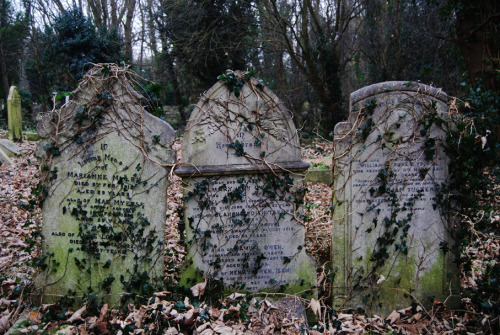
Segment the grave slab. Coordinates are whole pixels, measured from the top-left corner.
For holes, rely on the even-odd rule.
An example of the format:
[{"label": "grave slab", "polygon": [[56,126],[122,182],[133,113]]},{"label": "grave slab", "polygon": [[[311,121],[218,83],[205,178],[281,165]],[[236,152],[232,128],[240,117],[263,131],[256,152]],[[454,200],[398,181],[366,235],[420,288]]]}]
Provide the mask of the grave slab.
[{"label": "grave slab", "polygon": [[274,292],[301,293],[311,295],[316,284],[315,261],[305,253],[304,227],[301,223],[303,198],[304,194],[303,173],[310,165],[302,161],[298,137],[289,112],[282,103],[265,85],[244,73],[228,71],[225,78],[234,77],[239,86],[234,87],[229,81],[220,81],[204,94],[193,111],[186,128],[183,140],[182,165],[174,171],[182,177],[185,185],[185,210],[184,214],[186,241],[188,249],[187,262],[181,277],[181,284],[190,287],[206,278],[215,281],[222,281],[225,291]]},{"label": "grave slab", "polygon": [[447,121],[447,106],[448,96],[440,90],[423,84],[405,82],[386,82],[366,87],[351,94],[349,121],[336,125],[334,135],[334,203],[332,242],[332,266],[338,268],[333,286],[334,308],[362,309],[372,314],[388,314],[393,310],[408,307],[414,301],[429,307],[434,300],[443,301],[450,295],[456,296],[458,273],[451,250],[454,244],[451,232],[454,228],[449,199],[449,183],[448,166],[450,159],[445,152],[446,129],[451,125]]},{"label": "grave slab", "polygon": [[12,165],[14,164],[7,154],[4,151],[2,147],[0,147],[0,166],[1,164],[6,165]]},{"label": "grave slab", "polygon": [[60,110],[45,115],[37,125],[41,140],[37,148],[37,154],[41,161],[42,171],[42,181],[46,190],[43,203],[42,251],[45,258],[45,267],[37,279],[41,302],[48,303],[65,296],[80,301],[83,295],[97,296],[99,301],[105,301],[114,305],[124,298],[139,296],[149,296],[157,278],[163,278],[164,248],[163,244],[166,215],[166,190],[169,170],[174,162],[175,153],[172,147],[176,132],[165,122],[148,113],[140,102],[144,99],[134,88],[126,76],[133,76],[132,72],[114,65],[101,64],[89,71],[74,94],[74,98]]},{"label": "grave slab", "polygon": [[0,148],[3,149],[4,153],[8,155],[10,157],[15,157],[21,155],[23,152],[22,148],[17,145],[14,143],[6,139],[0,139]]}]

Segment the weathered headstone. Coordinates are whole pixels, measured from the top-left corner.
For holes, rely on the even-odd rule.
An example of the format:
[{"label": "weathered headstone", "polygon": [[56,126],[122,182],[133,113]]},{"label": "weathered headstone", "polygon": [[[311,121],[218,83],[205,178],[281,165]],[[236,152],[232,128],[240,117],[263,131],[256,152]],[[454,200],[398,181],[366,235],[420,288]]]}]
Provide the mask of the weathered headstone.
[{"label": "weathered headstone", "polygon": [[289,112],[272,92],[260,82],[242,73],[229,71],[199,101],[192,113],[183,138],[182,166],[174,171],[186,183],[184,220],[188,250],[187,263],[182,275],[181,284],[189,287],[203,280],[222,280],[226,290],[257,291],[283,291],[291,293],[301,292],[310,295],[316,283],[315,261],[305,253],[304,228],[300,223],[302,202],[304,191],[301,174],[309,165],[302,161],[298,137]]},{"label": "weathered headstone", "polygon": [[12,165],[14,164],[11,159],[10,159],[8,154],[5,153],[2,147],[0,147],[0,165]]},{"label": "weathered headstone", "polygon": [[8,105],[8,139],[12,141],[22,141],[22,124],[21,103],[21,99],[17,87],[11,86],[10,88],[7,105]]},{"label": "weathered headstone", "polygon": [[23,152],[22,148],[17,145],[14,143],[6,139],[0,139],[0,147],[9,157],[13,157],[21,155]]},{"label": "weathered headstone", "polygon": [[387,82],[366,87],[351,94],[349,122],[337,124],[334,137],[334,204],[332,252],[332,266],[338,268],[333,287],[334,308],[361,308],[371,313],[388,313],[395,309],[407,307],[414,301],[427,305],[434,299],[444,301],[455,288],[457,272],[450,249],[453,244],[450,232],[452,224],[448,200],[448,164],[450,160],[445,153],[444,146],[446,137],[447,95],[438,89],[421,84],[400,82]]},{"label": "weathered headstone", "polygon": [[148,296],[156,277],[163,278],[163,244],[166,215],[166,190],[169,166],[174,163],[175,152],[171,147],[175,138],[175,132],[167,123],[147,113],[141,103],[145,99],[134,90],[126,76],[133,76],[131,72],[113,65],[98,65],[88,73],[74,94],[74,98],[61,109],[44,116],[37,127],[42,139],[36,151],[42,159],[43,181],[47,191],[43,205],[43,251],[46,266],[37,280],[43,302],[53,301],[62,296],[80,297],[84,294],[95,295],[114,304],[122,295],[133,294]]}]

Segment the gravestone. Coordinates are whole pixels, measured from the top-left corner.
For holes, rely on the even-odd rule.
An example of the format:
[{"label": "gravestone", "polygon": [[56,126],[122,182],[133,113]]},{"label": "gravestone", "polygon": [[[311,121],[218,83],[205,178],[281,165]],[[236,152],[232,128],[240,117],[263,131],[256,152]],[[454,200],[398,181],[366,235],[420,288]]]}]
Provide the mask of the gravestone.
[{"label": "gravestone", "polygon": [[406,82],[387,82],[369,86],[352,93],[350,99],[350,114],[348,122],[336,124],[334,135],[334,202],[332,248],[332,266],[338,268],[333,286],[334,308],[361,308],[371,313],[389,313],[393,310],[408,307],[414,301],[428,306],[434,300],[443,301],[451,294],[456,292],[457,272],[450,249],[454,244],[450,232],[453,227],[448,200],[449,185],[448,166],[450,161],[445,152],[446,127],[451,125],[446,122],[448,96],[438,89],[421,84]]},{"label": "gravestone", "polygon": [[156,278],[163,278],[163,244],[166,215],[166,191],[169,168],[174,162],[175,153],[171,146],[175,138],[175,132],[167,123],[149,114],[141,104],[146,99],[134,90],[127,77],[135,75],[125,69],[108,64],[98,65],[89,71],[74,94],[74,98],[61,109],[44,116],[38,124],[38,131],[42,139],[37,149],[43,172],[42,179],[46,192],[43,204],[42,248],[45,259],[44,270],[37,279],[42,302],[47,303],[66,295],[70,297],[81,297],[85,294],[98,296],[99,300],[116,303],[120,297],[138,295],[149,296]]},{"label": "gravestone", "polygon": [[7,104],[8,108],[8,139],[12,141],[22,141],[22,124],[21,103],[21,99],[16,86],[11,86],[9,92]]},{"label": "gravestone", "polygon": [[263,291],[313,294],[311,290],[316,283],[315,261],[305,253],[305,231],[300,222],[304,192],[302,173],[310,166],[302,161],[298,137],[290,113],[276,96],[264,85],[246,73],[228,71],[199,101],[193,111],[186,128],[183,139],[182,166],[174,171],[182,178],[185,185],[185,231],[188,250],[186,265],[181,276],[181,284],[188,287],[205,280],[222,282],[226,291],[232,290],[254,292]]},{"label": "gravestone", "polygon": [[8,154],[5,153],[2,147],[0,147],[0,165],[12,165],[14,164],[10,158]]},{"label": "gravestone", "polygon": [[6,139],[0,139],[0,149],[3,149],[4,153],[6,153],[9,157],[13,157],[21,155],[23,152],[22,148],[17,145],[14,143]]}]

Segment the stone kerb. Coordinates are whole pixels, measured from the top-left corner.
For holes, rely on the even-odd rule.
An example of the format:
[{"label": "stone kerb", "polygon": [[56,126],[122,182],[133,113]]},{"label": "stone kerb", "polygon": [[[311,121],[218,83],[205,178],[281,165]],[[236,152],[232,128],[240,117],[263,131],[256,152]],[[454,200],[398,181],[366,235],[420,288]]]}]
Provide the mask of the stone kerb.
[{"label": "stone kerb", "polygon": [[8,139],[12,141],[22,141],[22,120],[21,99],[18,90],[16,86],[11,86],[9,92],[7,103],[8,117]]},{"label": "stone kerb", "polygon": [[389,313],[393,310],[408,307],[413,301],[429,306],[428,296],[443,302],[452,292],[456,293],[457,273],[452,254],[448,251],[454,244],[450,232],[453,223],[450,216],[448,165],[450,160],[445,153],[446,128],[450,126],[448,120],[447,95],[439,89],[417,83],[403,82],[387,82],[366,87],[351,94],[350,114],[348,122],[337,124],[334,133],[334,203],[332,243],[332,264],[339,269],[336,275],[333,290],[334,308],[362,308],[371,313]]},{"label": "stone kerb", "polygon": [[300,147],[296,130],[291,119],[291,115],[276,96],[264,85],[240,72],[233,73],[242,84],[239,96],[235,95],[231,86],[223,82],[218,82],[202,96],[192,113],[183,138],[182,165],[174,171],[182,177],[185,185],[185,210],[184,215],[188,252],[186,265],[181,276],[181,284],[188,287],[205,280],[222,282],[226,290],[232,290],[256,292],[260,291],[302,293],[310,296],[316,282],[315,263],[305,252],[305,231],[300,222],[304,192],[302,174],[310,165],[301,160]]},{"label": "stone kerb", "polygon": [[[175,131],[165,122],[147,113],[140,103],[142,97],[132,87],[126,76],[134,76],[129,70],[109,64],[97,66],[88,73],[79,87],[74,93],[74,98],[60,110],[45,115],[38,125],[38,131],[42,139],[37,149],[37,154],[42,162],[42,179],[45,191],[43,205],[42,248],[45,259],[44,271],[36,278],[42,303],[52,302],[65,295],[79,300],[84,294],[96,295],[101,301],[115,303],[122,297],[138,295],[148,296],[154,278],[163,278],[163,240],[166,215],[166,191],[169,168],[174,164],[175,151],[171,147],[175,138]],[[150,278],[147,282],[142,283],[138,292],[131,283]]]}]

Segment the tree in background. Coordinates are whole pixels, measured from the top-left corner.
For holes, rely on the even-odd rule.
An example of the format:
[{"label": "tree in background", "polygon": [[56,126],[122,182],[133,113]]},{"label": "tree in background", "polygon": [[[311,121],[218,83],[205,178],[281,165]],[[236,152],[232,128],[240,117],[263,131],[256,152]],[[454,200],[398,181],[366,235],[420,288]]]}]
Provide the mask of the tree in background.
[{"label": "tree in background", "polygon": [[[312,88],[321,103],[321,117],[318,121],[321,125],[323,134],[331,133],[336,123],[343,120],[345,113],[342,94],[341,77],[347,63],[351,56],[351,52],[346,46],[346,41],[349,37],[351,27],[356,24],[355,20],[359,15],[361,8],[359,1],[338,0],[334,1],[305,0],[301,1],[291,0],[287,1],[269,0],[261,1],[263,8],[261,15],[263,16],[261,29],[272,33],[275,38],[270,42],[280,47],[290,58],[296,68]],[[268,36],[272,36],[269,32]]]},{"label": "tree in background", "polygon": [[[51,91],[72,91],[92,63],[120,62],[121,58],[122,40],[115,29],[108,29],[104,25],[98,30],[89,19],[85,17],[79,8],[74,8],[64,12],[57,17],[51,27],[46,26],[43,33],[39,32],[35,35],[39,38],[31,41],[38,44],[32,50],[38,50],[38,54],[32,54],[27,67],[33,88],[37,83],[46,82],[46,87],[39,87],[38,94],[47,94]],[[40,75],[44,80],[39,80]]]},{"label": "tree in background", "polygon": [[19,13],[15,15],[12,6],[9,0],[0,0],[0,66],[1,80],[0,85],[1,89],[0,94],[0,98],[7,99],[10,86],[19,82],[21,67],[21,60],[23,56],[23,51],[24,43],[28,30],[28,23],[26,15]]},{"label": "tree in background", "polygon": [[180,85],[181,91],[189,94],[195,91],[204,90],[213,85],[217,77],[229,68],[243,70],[251,65],[257,51],[255,47],[257,36],[255,13],[250,0],[239,0],[235,1],[223,0],[165,0],[163,4],[160,30],[162,38],[164,58],[175,65],[177,73],[181,76]]},{"label": "tree in background", "polygon": [[449,0],[446,5],[442,9],[444,15],[454,14],[456,18],[455,28],[457,39],[457,44],[462,53],[469,78],[473,82],[481,80],[486,89],[498,92],[500,89],[500,5],[498,1],[482,0],[473,1],[461,0]]},{"label": "tree in background", "polygon": [[359,47],[354,62],[353,85],[356,89],[365,85],[383,81],[398,80],[420,81],[438,86],[446,86],[446,91],[453,94],[457,91],[461,73],[457,53],[452,52],[453,44],[449,34],[454,19],[450,16],[439,16],[439,6],[431,2],[418,2],[410,0],[392,0],[388,1],[366,1],[364,13],[361,17],[362,23],[361,28],[357,36]]}]

